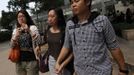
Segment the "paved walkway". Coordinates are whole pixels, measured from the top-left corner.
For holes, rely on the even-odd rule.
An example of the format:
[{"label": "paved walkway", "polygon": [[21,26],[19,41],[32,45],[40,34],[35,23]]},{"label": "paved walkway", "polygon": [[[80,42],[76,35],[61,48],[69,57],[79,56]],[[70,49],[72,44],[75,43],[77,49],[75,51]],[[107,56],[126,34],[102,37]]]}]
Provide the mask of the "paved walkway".
[{"label": "paved walkway", "polygon": [[[13,65],[16,65],[8,60],[9,49],[10,45],[9,47],[9,42],[3,42],[5,43],[1,43],[0,46],[0,75],[16,75],[15,72],[15,66]],[[123,53],[125,57],[126,62],[132,65],[134,65],[134,41],[127,41],[123,39],[119,38],[119,43]],[[118,75],[117,72],[118,72],[118,68],[116,64],[114,63],[113,62],[114,68],[113,75]],[[41,74],[40,72],[40,75],[49,75],[49,73]],[[134,75],[134,74],[130,74],[130,75]]]}]

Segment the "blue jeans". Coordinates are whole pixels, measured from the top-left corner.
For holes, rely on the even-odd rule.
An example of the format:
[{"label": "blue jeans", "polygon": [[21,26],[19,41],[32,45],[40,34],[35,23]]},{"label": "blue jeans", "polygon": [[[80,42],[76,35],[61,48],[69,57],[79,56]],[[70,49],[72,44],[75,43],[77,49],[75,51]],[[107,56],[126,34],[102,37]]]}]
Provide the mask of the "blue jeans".
[{"label": "blue jeans", "polygon": [[[56,60],[54,59],[55,58],[50,55],[49,58],[49,67],[50,75],[59,75],[57,74],[55,73],[55,69],[54,69],[56,62]],[[60,75],[71,75],[71,73],[69,72],[70,71],[66,69],[66,68],[64,69],[63,69],[61,74]]]},{"label": "blue jeans", "polygon": [[16,71],[17,75],[39,75],[39,71],[38,62],[36,61],[22,61],[24,62],[20,62],[16,63]]}]

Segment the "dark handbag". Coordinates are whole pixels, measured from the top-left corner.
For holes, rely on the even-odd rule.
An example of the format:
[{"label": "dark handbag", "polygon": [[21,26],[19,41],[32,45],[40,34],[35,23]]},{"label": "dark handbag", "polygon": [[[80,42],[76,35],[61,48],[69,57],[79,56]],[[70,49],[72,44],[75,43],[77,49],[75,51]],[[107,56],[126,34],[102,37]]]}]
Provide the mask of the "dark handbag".
[{"label": "dark handbag", "polygon": [[14,46],[16,47],[11,48],[8,59],[13,62],[15,63],[19,61],[20,57],[20,49],[19,45]]},{"label": "dark handbag", "polygon": [[40,53],[39,58],[39,71],[42,73],[48,72],[49,71],[48,64],[48,55],[47,54],[41,55]]}]

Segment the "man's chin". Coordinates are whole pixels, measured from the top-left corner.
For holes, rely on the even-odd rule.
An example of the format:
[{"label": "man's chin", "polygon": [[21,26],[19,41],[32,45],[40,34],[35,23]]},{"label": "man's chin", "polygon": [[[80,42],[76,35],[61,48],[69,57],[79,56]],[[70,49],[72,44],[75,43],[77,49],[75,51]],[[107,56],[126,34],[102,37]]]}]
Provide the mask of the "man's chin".
[{"label": "man's chin", "polygon": [[73,15],[78,15],[78,12],[73,12]]}]

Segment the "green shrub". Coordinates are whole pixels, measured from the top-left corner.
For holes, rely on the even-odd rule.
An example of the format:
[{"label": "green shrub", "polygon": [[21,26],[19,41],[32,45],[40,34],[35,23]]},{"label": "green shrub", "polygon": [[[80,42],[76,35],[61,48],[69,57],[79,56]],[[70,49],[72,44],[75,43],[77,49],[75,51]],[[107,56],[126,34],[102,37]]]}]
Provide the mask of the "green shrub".
[{"label": "green shrub", "polygon": [[0,42],[4,42],[5,41],[10,40],[11,36],[11,31],[8,31],[4,32],[0,32]]}]

